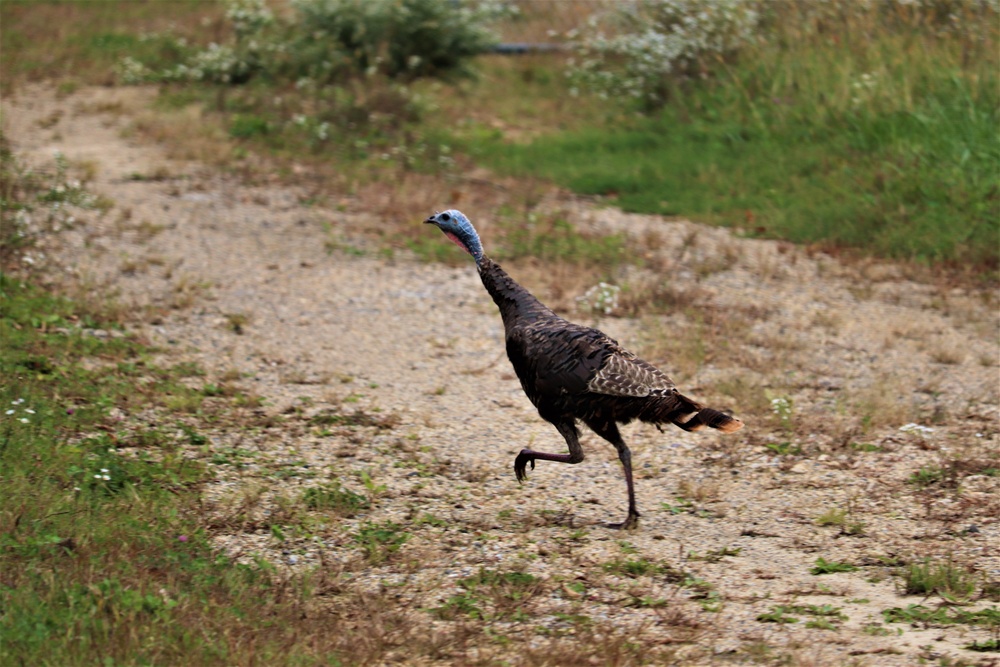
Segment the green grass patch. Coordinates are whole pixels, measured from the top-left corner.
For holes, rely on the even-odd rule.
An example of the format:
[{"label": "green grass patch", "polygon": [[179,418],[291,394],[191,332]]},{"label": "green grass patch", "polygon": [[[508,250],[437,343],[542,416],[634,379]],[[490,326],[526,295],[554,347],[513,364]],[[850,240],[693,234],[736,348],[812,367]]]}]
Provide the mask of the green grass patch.
[{"label": "green grass patch", "polygon": [[[189,367],[161,367],[149,362],[150,351],[126,335],[93,335],[92,330],[115,331],[117,324],[102,319],[102,314],[9,277],[0,275],[0,379],[0,554],[0,662],[7,664],[91,665],[96,664],[235,664],[255,660],[283,663],[291,655],[303,665],[321,662],[312,648],[296,647],[289,631],[299,596],[263,565],[241,565],[217,554],[209,539],[200,500],[200,485],[212,478],[204,464],[184,454],[183,446],[204,444],[205,436],[193,425],[173,426],[179,418],[164,407],[174,398],[198,394],[177,381],[197,370]],[[128,414],[156,414],[155,425],[129,422]]]},{"label": "green grass patch", "polygon": [[896,607],[882,611],[886,623],[912,623],[927,627],[936,627],[959,624],[983,626],[991,628],[1000,628],[1000,608],[992,607],[976,611],[943,607],[931,609],[918,604],[914,604],[903,608]]},{"label": "green grass patch", "polygon": [[810,573],[814,575],[820,575],[844,572],[852,572],[858,569],[856,566],[846,563],[826,560],[820,556],[816,561],[814,566],[810,569]]},{"label": "green grass patch", "polygon": [[[512,141],[501,133],[469,129],[463,146],[481,161],[509,174],[543,177],[583,194],[602,195],[628,211],[680,216],[744,229],[747,234],[834,246],[848,246],[886,256],[935,262],[972,262],[995,267],[998,261],[1000,140],[997,135],[1000,80],[995,49],[981,51],[982,60],[963,60],[960,37],[886,23],[866,26],[866,39],[805,33],[787,41],[772,33],[717,77],[678,86],[664,108],[652,116],[612,117],[600,125],[547,133],[527,141]],[[808,25],[776,27],[808,32]]]},{"label": "green grass patch", "polygon": [[633,578],[644,576],[652,576],[673,573],[673,569],[668,565],[652,562],[645,558],[623,560],[617,559],[604,564],[603,567],[605,571],[623,575]]},{"label": "green grass patch", "polygon": [[970,572],[950,562],[925,559],[921,562],[909,563],[903,572],[903,593],[909,595],[929,595],[938,594],[947,599],[960,600],[968,599],[976,590],[977,584],[975,577]]},{"label": "green grass patch", "polygon": [[800,619],[791,614],[812,616],[810,620],[806,622],[806,627],[819,629],[838,630],[837,622],[847,620],[847,616],[841,612],[841,608],[826,604],[822,605],[796,605],[776,605],[771,611],[760,614],[756,617],[757,621],[784,624],[798,623]]},{"label": "green grass patch", "polygon": [[353,540],[362,548],[368,561],[373,564],[381,564],[390,559],[410,538],[410,534],[404,531],[400,525],[389,521],[381,523],[367,522],[361,525],[353,536]]},{"label": "green grass patch", "polygon": [[26,80],[51,79],[105,85],[116,81],[116,67],[125,56],[172,65],[187,55],[186,42],[196,39],[211,40],[211,31],[220,29],[221,5],[213,0],[161,0],[157,2],[137,2],[125,0],[103,0],[99,2],[62,2],[47,0],[25,0],[0,3],[0,58],[4,63],[5,83],[15,85]]},{"label": "green grass patch", "polygon": [[331,511],[341,516],[350,517],[370,507],[370,501],[364,496],[341,486],[339,482],[335,482],[323,486],[310,488],[305,490],[302,495],[303,503],[310,509],[325,511]]}]

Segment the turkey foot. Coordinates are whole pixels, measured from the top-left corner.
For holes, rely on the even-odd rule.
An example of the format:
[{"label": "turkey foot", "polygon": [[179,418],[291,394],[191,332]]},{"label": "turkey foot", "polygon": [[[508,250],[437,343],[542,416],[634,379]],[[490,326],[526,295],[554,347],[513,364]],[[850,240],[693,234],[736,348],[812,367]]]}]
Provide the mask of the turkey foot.
[{"label": "turkey foot", "polygon": [[618,523],[609,523],[604,525],[609,529],[624,530],[633,530],[638,528],[639,520],[639,514],[637,513],[633,514],[631,512],[625,521]]},{"label": "turkey foot", "polygon": [[545,460],[564,463],[575,463],[579,461],[571,454],[552,454],[543,452],[539,452],[528,449],[522,449],[515,459],[514,466],[515,474],[519,482],[523,482],[527,478],[526,465],[530,463],[532,471],[535,467],[535,460]]},{"label": "turkey foot", "polygon": [[524,449],[517,456],[514,463],[514,470],[518,482],[521,483],[527,478],[526,466],[529,462],[532,470],[535,468],[535,460],[530,450]]}]

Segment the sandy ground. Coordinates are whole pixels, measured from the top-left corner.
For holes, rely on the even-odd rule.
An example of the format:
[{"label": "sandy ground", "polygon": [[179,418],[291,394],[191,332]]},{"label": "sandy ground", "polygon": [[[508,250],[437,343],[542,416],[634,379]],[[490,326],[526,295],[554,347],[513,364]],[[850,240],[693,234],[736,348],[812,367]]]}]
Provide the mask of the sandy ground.
[{"label": "sandy ground", "polygon": [[[882,610],[919,603],[934,608],[942,599],[900,595],[895,560],[951,559],[984,582],[1000,579],[1000,478],[979,473],[1000,463],[996,294],[910,281],[899,266],[875,262],[846,264],[779,243],[738,238],[725,230],[620,213],[565,198],[557,202],[580,227],[625,232],[650,241],[644,280],[668,280],[676,290],[694,290],[706,313],[738,313],[738,328],[706,319],[706,345],[718,348],[686,375],[683,388],[747,419],[747,427],[731,437],[633,425],[622,431],[634,451],[641,527],[626,534],[605,529],[602,522],[625,518],[625,487],[613,449],[594,435],[584,436],[587,461],[574,467],[541,462],[520,487],[510,466],[521,447],[563,452],[560,436],[533,411],[503,355],[503,327],[471,264],[455,268],[420,263],[399,253],[388,259],[354,231],[367,214],[359,203],[342,212],[304,204],[295,187],[249,187],[200,165],[169,161],[162,147],[123,138],[130,114],[94,110],[140,108],[152,93],[134,89],[86,89],[62,99],[40,86],[3,101],[3,124],[16,152],[33,165],[48,164],[55,149],[93,171],[92,189],[115,203],[103,217],[91,213],[47,251],[66,278],[111,295],[134,310],[133,332],[164,348],[170,361],[195,360],[209,372],[205,382],[229,381],[263,401],[247,413],[247,427],[212,430],[210,446],[190,455],[214,458],[220,479],[206,494],[221,512],[248,499],[254,521],[219,523],[218,547],[241,559],[257,553],[294,571],[314,567],[342,568],[351,588],[376,591],[393,585],[398,606],[434,632],[447,632],[450,620],[427,612],[462,591],[457,582],[482,568],[526,571],[543,579],[546,593],[523,603],[529,619],[492,619],[492,629],[537,648],[573,634],[582,617],[608,635],[629,636],[647,651],[671,649],[678,665],[764,661],[786,654],[793,664],[908,665],[950,659],[995,666],[996,655],[962,648],[992,636],[982,626],[885,624]],[[328,518],[279,542],[266,527],[302,489],[335,480],[362,494],[361,470],[384,489],[371,509],[351,518]],[[601,319],[598,325],[639,352],[692,326],[686,315]],[[396,522],[412,536],[386,563],[365,564],[352,535],[367,522]],[[757,619],[779,605],[834,605],[845,615],[835,630],[806,627],[810,613],[789,613],[800,622],[775,625]],[[905,481],[922,466],[961,467],[956,460],[977,464],[956,486],[917,487]],[[708,583],[712,590],[659,573],[630,578],[613,563],[640,559],[663,564]],[[520,663],[498,643],[469,648],[440,662],[460,664],[489,655]],[[782,395],[792,400],[792,430],[758,407]],[[839,507],[863,530],[817,525],[816,517]],[[818,558],[855,564],[857,571],[817,576],[809,573]],[[924,435],[899,430],[910,421],[934,428]],[[489,216],[472,201],[461,207],[473,218]],[[740,400],[758,405],[755,419],[741,412]],[[965,610],[996,606],[996,600],[974,600]],[[798,455],[775,452],[785,441],[803,451]],[[355,415],[322,422],[316,415]],[[430,212],[413,210],[414,226]],[[674,375],[671,359],[655,360]]]}]

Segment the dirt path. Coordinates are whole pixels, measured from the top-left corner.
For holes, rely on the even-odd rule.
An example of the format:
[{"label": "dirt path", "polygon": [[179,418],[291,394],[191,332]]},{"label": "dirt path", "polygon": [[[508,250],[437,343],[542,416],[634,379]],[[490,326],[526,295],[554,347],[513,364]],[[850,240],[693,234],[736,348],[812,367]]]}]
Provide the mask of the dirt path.
[{"label": "dirt path", "polygon": [[[114,201],[114,208],[67,234],[56,259],[78,277],[136,310],[135,332],[208,370],[207,383],[231,384],[263,401],[247,410],[247,428],[218,430],[197,454],[217,465],[220,480],[208,493],[223,518],[242,506],[241,522],[221,522],[218,545],[241,559],[254,553],[294,570],[319,566],[341,570],[343,586],[384,596],[430,635],[446,635],[470,617],[448,611],[447,602],[470,591],[458,583],[482,569],[523,570],[542,579],[542,590],[522,603],[524,615],[501,613],[499,602],[484,600],[492,636],[510,639],[448,649],[438,660],[442,665],[498,657],[525,664],[561,664],[566,637],[622,638],[685,664],[765,663],[783,654],[800,664],[908,665],[945,656],[986,665],[997,661],[962,647],[991,638],[988,629],[962,624],[925,628],[885,621],[882,610],[941,601],[899,596],[893,562],[949,557],[983,581],[1000,581],[1000,490],[999,453],[996,295],[908,282],[898,267],[876,263],[849,266],[778,243],[740,239],[727,232],[561,202],[578,225],[623,231],[648,240],[652,266],[663,270],[676,290],[695,290],[707,313],[735,313],[693,325],[680,317],[602,320],[600,326],[629,346],[653,348],[675,332],[700,331],[708,348],[686,383],[744,417],[752,401],[759,416],[733,438],[630,426],[624,433],[635,454],[642,529],[622,535],[600,525],[624,517],[624,483],[612,449],[592,435],[583,440],[588,459],[579,466],[539,465],[520,487],[510,467],[521,446],[562,451],[559,435],[536,416],[502,355],[503,327],[471,264],[456,269],[382,257],[351,240],[360,215],[305,205],[295,188],[247,187],[198,165],[169,162],[160,147],[123,139],[130,115],[97,110],[140,108],[150,93],[133,89],[86,89],[62,100],[45,88],[26,88],[4,104],[4,128],[17,153],[33,164],[47,163],[54,149],[94,171],[92,189]],[[372,508],[348,519],[314,518],[292,502],[304,489],[334,480],[364,495],[363,470],[378,497]],[[354,537],[370,523],[394,522],[410,539],[382,563],[366,560]],[[962,484],[919,487],[905,481],[924,465],[960,474]],[[762,411],[774,397],[792,399],[794,429]],[[859,570],[818,576],[809,573],[818,558],[855,564]],[[768,623],[757,618],[781,605],[797,605],[797,623]],[[837,508],[848,514],[838,525],[818,526],[815,518]],[[300,522],[281,542],[265,526]],[[898,430],[912,420],[934,428],[926,435]],[[845,618],[816,615],[823,604],[838,607]],[[670,569],[634,570],[643,559]],[[435,662],[420,651],[411,659],[415,665]],[[429,211],[412,211],[414,225]],[[476,220],[475,203],[463,206]]]}]

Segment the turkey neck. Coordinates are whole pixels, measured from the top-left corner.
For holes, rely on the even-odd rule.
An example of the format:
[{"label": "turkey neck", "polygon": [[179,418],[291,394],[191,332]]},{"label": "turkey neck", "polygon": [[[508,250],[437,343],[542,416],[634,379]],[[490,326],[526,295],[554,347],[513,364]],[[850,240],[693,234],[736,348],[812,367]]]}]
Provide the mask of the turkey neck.
[{"label": "turkey neck", "polygon": [[530,323],[540,319],[554,317],[554,313],[504,271],[501,266],[485,255],[478,264],[479,273],[484,286],[499,308],[505,327],[509,329],[516,321],[523,324]]}]

